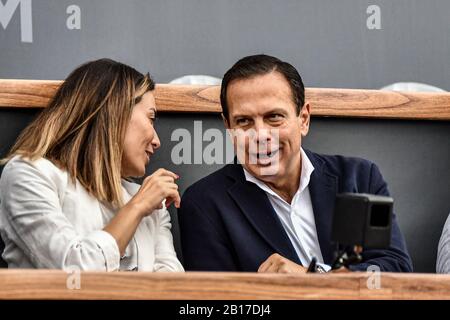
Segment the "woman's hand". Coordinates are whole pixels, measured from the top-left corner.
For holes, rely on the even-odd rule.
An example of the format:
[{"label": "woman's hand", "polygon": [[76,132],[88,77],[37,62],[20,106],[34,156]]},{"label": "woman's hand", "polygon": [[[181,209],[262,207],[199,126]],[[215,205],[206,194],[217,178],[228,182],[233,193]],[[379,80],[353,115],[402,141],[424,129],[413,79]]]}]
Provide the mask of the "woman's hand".
[{"label": "woman's hand", "polygon": [[268,259],[261,264],[257,272],[264,273],[306,273],[307,269],[304,267],[295,263],[292,261],[276,253],[271,255]]},{"label": "woman's hand", "polygon": [[138,210],[142,216],[147,216],[157,209],[162,209],[162,203],[165,198],[166,207],[175,202],[175,207],[179,208],[181,200],[178,191],[178,186],[174,181],[180,177],[173,172],[160,168],[151,175],[145,178],[139,190],[131,200],[130,199],[129,205],[133,206],[138,209]]},{"label": "woman's hand", "polygon": [[145,178],[139,190],[129,202],[123,207],[119,211],[103,230],[111,234],[115,239],[118,245],[121,257],[123,255],[130,240],[133,236],[142,218],[150,214],[156,209],[162,209],[162,200],[166,199],[166,207],[175,202],[175,207],[179,207],[181,201],[178,191],[178,186],[174,183],[178,176],[174,173],[164,169],[158,169],[155,173]]}]

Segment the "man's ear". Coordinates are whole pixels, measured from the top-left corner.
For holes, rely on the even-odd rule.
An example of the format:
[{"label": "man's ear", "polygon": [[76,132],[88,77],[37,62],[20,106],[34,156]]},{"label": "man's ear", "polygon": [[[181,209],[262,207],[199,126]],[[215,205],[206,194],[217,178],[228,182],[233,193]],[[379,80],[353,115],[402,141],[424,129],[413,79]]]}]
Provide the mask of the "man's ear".
[{"label": "man's ear", "polygon": [[221,116],[224,123],[224,125],[226,129],[230,129],[229,121],[228,120],[224,115],[225,114],[221,113]]},{"label": "man's ear", "polygon": [[308,134],[309,130],[310,122],[310,115],[311,115],[310,111],[311,108],[309,103],[305,102],[300,112],[301,129],[301,133],[302,137],[304,137]]}]

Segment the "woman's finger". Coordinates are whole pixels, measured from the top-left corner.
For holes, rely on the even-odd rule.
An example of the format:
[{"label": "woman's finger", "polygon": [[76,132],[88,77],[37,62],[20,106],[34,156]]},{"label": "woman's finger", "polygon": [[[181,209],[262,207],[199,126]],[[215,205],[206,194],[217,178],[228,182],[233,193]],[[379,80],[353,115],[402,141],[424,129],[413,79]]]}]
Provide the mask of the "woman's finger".
[{"label": "woman's finger", "polygon": [[167,209],[172,203],[174,203],[176,208],[179,208],[181,200],[180,196],[177,190],[178,189],[172,189],[169,195],[166,199],[166,205]]},{"label": "woman's finger", "polygon": [[180,177],[176,174],[168,170],[161,168],[162,169],[158,169],[155,173],[159,173],[156,175],[161,176],[169,176],[173,178],[175,180],[179,178]]}]

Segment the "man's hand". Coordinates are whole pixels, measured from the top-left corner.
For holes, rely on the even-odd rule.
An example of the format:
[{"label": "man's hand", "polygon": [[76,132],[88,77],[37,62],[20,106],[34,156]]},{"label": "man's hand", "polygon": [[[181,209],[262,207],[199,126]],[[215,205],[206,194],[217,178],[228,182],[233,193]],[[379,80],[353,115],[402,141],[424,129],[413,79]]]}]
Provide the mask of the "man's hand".
[{"label": "man's hand", "polygon": [[332,270],[329,272],[336,273],[349,273],[353,271],[349,269],[343,266],[344,267],[342,267],[338,269]]},{"label": "man's hand", "polygon": [[[276,253],[271,255],[268,259],[261,264],[258,270],[259,273],[307,273],[307,268],[297,264],[290,260]],[[348,273],[353,271],[345,267],[341,267],[341,268],[334,270],[329,271],[332,273]]]},{"label": "man's hand", "polygon": [[264,273],[306,273],[307,269],[304,267],[295,263],[284,257],[276,253],[271,255],[268,259],[261,264],[257,272]]}]

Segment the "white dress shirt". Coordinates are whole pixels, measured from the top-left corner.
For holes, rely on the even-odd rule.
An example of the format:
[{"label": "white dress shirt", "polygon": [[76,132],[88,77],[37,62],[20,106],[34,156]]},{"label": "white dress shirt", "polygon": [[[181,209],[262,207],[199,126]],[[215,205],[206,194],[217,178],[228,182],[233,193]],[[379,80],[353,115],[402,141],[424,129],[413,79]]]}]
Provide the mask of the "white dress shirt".
[{"label": "white dress shirt", "polygon": [[[5,165],[0,181],[0,232],[5,245],[3,256],[9,268],[39,268],[111,271],[116,270],[167,271],[183,271],[183,267],[177,259],[172,240],[170,216],[166,209],[157,210],[141,220],[133,237],[126,249],[125,255],[121,258],[116,240],[107,232],[102,230],[117,213],[90,195],[78,181],[74,184],[67,173],[57,167],[51,162],[42,158],[31,162],[16,156]],[[137,192],[140,186],[122,179],[122,185],[125,204]]]},{"label": "white dress shirt", "polygon": [[312,204],[308,185],[314,168],[303,149],[301,149],[301,162],[302,166],[299,187],[292,200],[291,204],[288,203],[262,181],[256,178],[244,169],[245,176],[247,181],[254,183],[266,193],[272,206],[287,234],[303,266],[308,267],[313,257],[316,257],[318,264],[324,267],[326,271],[331,270],[330,266],[323,264],[323,258],[318,239]]}]

